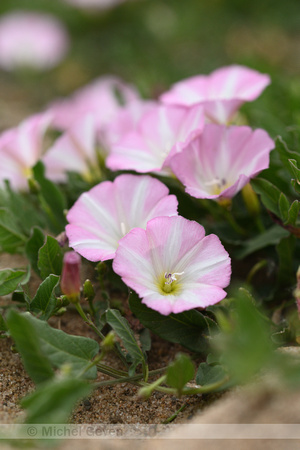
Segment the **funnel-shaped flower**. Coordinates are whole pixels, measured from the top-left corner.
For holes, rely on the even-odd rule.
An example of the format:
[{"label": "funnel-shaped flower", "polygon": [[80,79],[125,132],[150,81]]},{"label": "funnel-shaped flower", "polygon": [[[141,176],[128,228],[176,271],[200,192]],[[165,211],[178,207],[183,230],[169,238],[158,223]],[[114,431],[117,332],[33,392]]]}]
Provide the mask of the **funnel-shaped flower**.
[{"label": "funnel-shaped flower", "polygon": [[170,163],[173,172],[186,187],[186,192],[197,198],[207,198],[216,199],[220,197],[225,198],[231,198],[248,183],[250,179],[269,166],[269,155],[274,146],[274,142],[264,130],[258,129],[254,131],[249,127],[243,126],[235,126],[227,127],[223,125],[207,124],[204,129],[202,134],[194,139],[184,148],[180,154],[174,156]]},{"label": "funnel-shaped flower", "polygon": [[144,304],[164,315],[172,313],[177,313],[197,307],[206,307],[222,300],[227,295],[223,289],[229,284],[231,273],[231,265],[229,256],[216,235],[205,236],[205,229],[196,222],[178,216],[176,217],[158,217],[148,222],[146,230],[137,228],[132,230],[120,241],[113,264],[114,271],[121,276],[124,282],[138,293]]},{"label": "funnel-shaped flower", "polygon": [[269,76],[243,66],[233,65],[217,69],[209,75],[201,75],[192,77],[181,81],[177,83],[167,92],[161,96],[161,102],[168,104],[186,106],[190,106],[198,104],[202,104],[207,118],[214,122],[226,124],[230,121],[233,116],[244,102],[255,100],[270,82]]},{"label": "funnel-shaped flower", "polygon": [[97,168],[96,137],[95,121],[93,115],[88,115],[74,124],[71,128],[55,141],[54,145],[49,149],[43,159],[46,169],[46,176],[50,179],[57,182],[64,182],[66,179],[66,171],[72,171],[80,173],[89,180],[92,174]]},{"label": "funnel-shaped flower", "polygon": [[137,91],[131,86],[126,84],[118,78],[113,76],[103,76],[84,87],[78,90],[68,99],[59,100],[50,105],[50,110],[53,116],[53,125],[61,130],[66,130],[88,114],[93,114],[95,119],[97,130],[101,133],[110,122],[115,113],[119,110],[121,104],[125,104],[129,101],[139,98]]},{"label": "funnel-shaped flower", "polygon": [[177,215],[177,198],[173,195],[168,195],[169,191],[165,185],[159,181],[148,176],[121,175],[112,182],[108,181],[101,183],[80,196],[67,215],[68,224],[66,228],[66,232],[69,239],[69,245],[88,260],[95,261],[106,260],[114,258],[119,240],[134,227],[146,227],[147,222],[151,219],[158,216],[168,216]]},{"label": "funnel-shaped flower", "polygon": [[204,117],[202,107],[186,108],[159,105],[153,108],[144,115],[139,122],[136,131],[132,131],[124,136],[117,144],[113,146],[109,155],[106,161],[106,165],[112,170],[134,170],[141,173],[154,172],[158,172],[167,167],[170,156],[180,151],[183,144],[196,135],[201,132],[204,125]]},{"label": "funnel-shaped flower", "polygon": [[121,139],[124,136],[130,131],[136,131],[139,121],[147,111],[149,111],[157,105],[156,101],[137,99],[132,101],[131,101],[118,110],[104,131],[102,140],[104,145],[108,150],[112,148],[112,145],[117,144]]},{"label": "funnel-shaped flower", "polygon": [[28,179],[31,175],[31,169],[38,161],[42,155],[44,134],[50,122],[50,116],[46,114],[36,114],[23,121],[18,127],[10,129],[0,135],[0,187],[4,180],[9,180],[11,187],[17,190],[28,190]]},{"label": "funnel-shaped flower", "polygon": [[4,69],[9,70],[24,68],[43,70],[49,69],[58,64],[65,55],[69,45],[69,40],[67,32],[62,23],[50,15],[23,11],[17,11],[2,16],[0,20],[0,64]]}]

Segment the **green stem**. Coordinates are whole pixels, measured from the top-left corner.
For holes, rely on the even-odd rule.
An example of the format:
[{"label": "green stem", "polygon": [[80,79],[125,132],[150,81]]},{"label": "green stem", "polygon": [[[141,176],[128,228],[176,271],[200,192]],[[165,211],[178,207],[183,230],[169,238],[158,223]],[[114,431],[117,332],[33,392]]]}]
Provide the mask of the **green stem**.
[{"label": "green stem", "polygon": [[174,420],[175,420],[179,413],[183,411],[186,407],[187,405],[186,403],[184,404],[172,415],[164,421],[161,423],[166,424],[170,423]]},{"label": "green stem", "polygon": [[256,273],[261,269],[267,265],[267,261],[265,260],[261,260],[253,266],[249,272],[247,277],[246,279],[246,283],[250,285],[253,278]]},{"label": "green stem", "polygon": [[105,337],[101,332],[94,324],[91,319],[88,318],[82,308],[79,302],[78,301],[75,305],[76,308],[78,312],[82,318],[95,332],[103,341],[105,338]]},{"label": "green stem", "polygon": [[103,358],[105,354],[103,351],[96,357],[95,357],[93,361],[79,373],[78,378],[82,377],[85,373],[100,362]]},{"label": "green stem", "polygon": [[258,229],[261,233],[265,232],[265,230],[266,230],[260,217],[261,216],[256,216],[255,218],[255,222]]},{"label": "green stem", "polygon": [[244,236],[247,234],[245,230],[237,223],[234,217],[231,213],[231,212],[224,208],[223,209],[223,214],[225,218],[236,232]]},{"label": "green stem", "polygon": [[189,395],[202,394],[209,393],[218,389],[225,385],[229,380],[229,376],[226,376],[221,380],[217,382],[196,388],[184,388],[182,392],[183,395]]},{"label": "green stem", "polygon": [[[177,395],[177,389],[160,386],[160,384],[164,382],[166,378],[166,375],[164,375],[157,380],[152,384],[142,381],[143,377],[143,374],[133,375],[135,376],[128,377],[126,372],[117,370],[103,364],[96,364],[99,371],[116,379],[114,380],[109,380],[97,383],[94,384],[95,388],[110,385],[127,382],[141,387],[145,387],[152,388],[156,391],[168,394]],[[204,393],[208,393],[220,388],[224,385],[229,381],[229,377],[227,376],[219,382],[213,383],[208,385],[195,388],[189,388],[187,387],[182,390],[182,395],[192,395]],[[162,372],[166,370],[166,368],[160,368],[149,372],[149,376],[155,375]]]},{"label": "green stem", "polygon": [[[87,317],[81,306],[79,302],[75,303],[75,305],[78,312],[87,325],[88,324],[99,337],[104,341],[105,337],[101,331],[96,327],[92,320]],[[118,356],[126,367],[128,367],[127,363],[122,353],[118,350],[117,346],[113,348],[114,353]]]}]

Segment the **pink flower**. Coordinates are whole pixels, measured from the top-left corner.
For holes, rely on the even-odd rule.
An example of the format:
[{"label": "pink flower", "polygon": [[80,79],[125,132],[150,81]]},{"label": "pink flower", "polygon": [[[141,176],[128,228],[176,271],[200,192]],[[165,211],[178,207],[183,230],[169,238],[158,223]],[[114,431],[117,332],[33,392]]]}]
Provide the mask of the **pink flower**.
[{"label": "pink flower", "polygon": [[177,198],[173,195],[168,195],[169,191],[163,183],[148,176],[121,175],[112,182],[106,181],[94,187],[88,192],[81,195],[68,213],[67,218],[69,224],[66,228],[70,246],[87,259],[93,261],[102,261],[114,258],[119,240],[134,227],[145,227],[148,221],[157,216],[168,216],[177,215]]},{"label": "pink flower", "polygon": [[227,295],[223,289],[229,284],[231,272],[231,265],[229,256],[216,235],[205,236],[205,229],[196,222],[179,217],[158,217],[148,222],[146,230],[138,228],[133,229],[124,237],[120,241],[113,264],[114,271],[121,276],[124,282],[131,288],[135,290],[142,299],[142,303],[164,315],[172,313],[178,313],[197,307],[203,308],[221,301]]},{"label": "pink flower", "polygon": [[93,115],[88,115],[74,124],[71,128],[55,141],[54,145],[50,148],[42,159],[46,168],[46,176],[50,179],[57,182],[66,182],[66,171],[72,171],[80,173],[88,180],[93,179],[93,174],[97,169],[98,164],[97,159],[95,121]]},{"label": "pink flower", "polygon": [[134,170],[141,173],[154,172],[158,172],[168,167],[168,163],[171,156],[181,150],[183,144],[202,131],[204,123],[204,119],[202,107],[186,108],[159,105],[153,108],[144,115],[139,122],[136,131],[132,131],[127,134],[115,145],[113,145],[110,153],[106,161],[106,165],[112,170]]},{"label": "pink flower", "polygon": [[17,11],[2,16],[0,20],[0,66],[7,70],[12,70],[20,68],[31,68],[41,70],[49,69],[57,65],[66,54],[69,44],[69,39],[66,31],[63,25],[56,19],[50,15],[31,12]]},{"label": "pink flower", "polygon": [[75,251],[71,251],[64,254],[63,262],[63,266],[61,280],[60,284],[62,293],[68,297],[69,297],[70,301],[78,301],[79,299],[81,283],[80,275],[81,267],[81,258]]},{"label": "pink flower", "polygon": [[200,104],[204,106],[205,114],[208,119],[214,122],[226,124],[231,120],[233,116],[244,102],[255,100],[270,83],[270,78],[269,76],[243,66],[233,65],[217,69],[209,75],[199,75],[178,82],[167,92],[161,96],[161,102],[168,104],[186,106],[191,106],[196,104]]},{"label": "pink flower", "polygon": [[105,146],[109,150],[112,146],[112,145],[116,144],[130,131],[136,131],[139,122],[143,115],[144,115],[158,104],[155,101],[147,100],[136,99],[129,102],[117,111],[108,125],[104,131],[102,140]]},{"label": "pink flower", "polygon": [[105,9],[110,8],[116,5],[125,1],[126,0],[65,0],[65,2],[69,3],[75,6],[86,9]]},{"label": "pink flower", "polygon": [[235,126],[227,127],[223,125],[207,124],[201,134],[187,144],[180,154],[174,156],[170,163],[173,172],[186,187],[186,192],[197,198],[231,198],[248,183],[250,179],[269,166],[269,155],[274,146],[274,142],[264,130],[258,129],[254,131],[248,126]]},{"label": "pink flower", "polygon": [[126,84],[118,78],[113,76],[104,76],[97,79],[88,85],[78,90],[68,99],[59,100],[50,105],[50,110],[53,116],[53,125],[60,130],[66,130],[88,114],[92,114],[95,119],[96,127],[100,135],[104,132],[107,126],[121,106],[121,102],[118,98],[118,94],[124,104],[132,100],[139,98],[137,91],[131,86]]},{"label": "pink flower", "polygon": [[11,187],[17,190],[28,190],[28,179],[31,175],[31,170],[41,157],[43,148],[43,138],[46,130],[50,122],[50,116],[47,114],[36,114],[23,121],[18,127],[10,129],[0,135],[0,185],[4,185],[4,180],[9,180]]}]

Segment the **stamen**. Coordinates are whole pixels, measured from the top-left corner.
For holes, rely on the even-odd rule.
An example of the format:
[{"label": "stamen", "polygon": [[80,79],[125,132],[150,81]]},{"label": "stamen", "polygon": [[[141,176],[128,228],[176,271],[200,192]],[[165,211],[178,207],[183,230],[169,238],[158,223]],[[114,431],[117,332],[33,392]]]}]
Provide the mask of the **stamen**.
[{"label": "stamen", "polygon": [[124,221],[123,223],[122,221],[120,225],[121,227],[121,231],[124,236],[125,236],[126,232],[126,229]]},{"label": "stamen", "polygon": [[176,281],[177,279],[175,275],[179,276],[184,274],[184,272],[178,273],[167,273],[167,271],[164,275],[165,279],[166,279],[165,284],[167,285],[171,285],[173,281]]}]

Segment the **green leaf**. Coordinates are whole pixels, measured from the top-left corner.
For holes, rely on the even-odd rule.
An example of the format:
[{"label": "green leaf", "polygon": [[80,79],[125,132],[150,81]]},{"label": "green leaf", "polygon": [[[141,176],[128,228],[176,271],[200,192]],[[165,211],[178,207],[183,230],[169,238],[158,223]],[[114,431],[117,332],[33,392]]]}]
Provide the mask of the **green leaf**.
[{"label": "green leaf", "polygon": [[38,268],[43,279],[51,274],[60,275],[62,270],[63,258],[63,252],[56,239],[50,236],[47,236],[45,244],[41,247],[38,253]]},{"label": "green leaf", "polygon": [[284,287],[289,287],[293,285],[295,281],[295,275],[297,268],[294,267],[295,245],[296,238],[292,235],[286,238],[281,240],[279,244],[275,247],[278,255],[279,260],[279,264],[277,278],[277,286],[281,288]]},{"label": "green leaf", "polygon": [[3,269],[5,270],[0,270],[0,296],[8,295],[10,293],[16,290],[16,289],[20,283],[22,283],[26,277],[27,273],[23,270]]},{"label": "green leaf", "polygon": [[106,319],[109,324],[116,333],[120,338],[125,348],[128,352],[131,357],[134,368],[136,368],[139,363],[145,364],[145,361],[143,353],[140,348],[126,319],[122,316],[118,310],[110,309],[106,312]]},{"label": "green leaf", "polygon": [[[42,349],[44,353],[48,358],[55,368],[60,368],[66,364],[70,364],[72,371],[72,375],[76,376],[85,370],[99,351],[99,346],[97,342],[89,338],[78,336],[69,335],[61,330],[55,329],[51,327],[45,322],[30,315],[28,319],[33,326],[37,334]],[[97,375],[97,371],[96,367],[92,367],[83,375],[88,379],[94,379]]]},{"label": "green leaf", "polygon": [[0,252],[5,252],[12,253],[20,251],[24,246],[25,240],[26,242],[26,237],[22,233],[17,225],[14,217],[10,211],[4,208],[0,208]]},{"label": "green leaf", "polygon": [[0,196],[3,193],[1,200],[3,205],[12,213],[16,220],[18,226],[21,232],[27,236],[33,226],[39,226],[44,229],[47,225],[47,222],[44,215],[41,212],[40,206],[37,202],[36,196],[33,195],[27,192],[17,192],[11,188],[8,180],[5,184],[5,191],[0,192]]},{"label": "green leaf", "polygon": [[238,384],[247,381],[263,367],[265,367],[274,359],[274,346],[271,340],[269,326],[266,322],[263,315],[258,311],[249,292],[241,287],[237,292],[231,304],[233,308],[228,322],[232,327],[228,330],[223,329],[223,333],[216,337],[212,344],[216,348],[218,347],[224,363],[233,381]]},{"label": "green leaf", "polygon": [[149,351],[150,351],[151,347],[151,337],[149,329],[145,328],[140,332],[140,336],[139,339],[141,344],[142,350],[144,354]]},{"label": "green leaf", "polygon": [[210,333],[210,327],[215,325],[213,321],[211,321],[200,313],[199,311],[191,310],[177,314],[171,314],[167,316],[162,315],[144,305],[135,293],[131,293],[129,300],[130,307],[132,311],[145,327],[149,329],[164,339],[174,343],[178,343],[195,352],[202,352],[206,351],[208,347],[207,338]]},{"label": "green leaf", "polygon": [[216,383],[220,381],[224,378],[226,374],[224,368],[220,365],[216,365],[212,366],[206,363],[200,363],[196,376],[196,383],[199,385],[203,386]]},{"label": "green leaf", "polygon": [[66,207],[66,203],[64,197],[59,189],[56,184],[45,178],[45,170],[44,166],[40,160],[33,168],[33,172],[35,180],[39,183],[40,191],[39,197],[43,208],[46,212],[50,220],[52,227],[53,231],[59,233],[64,229],[67,222],[64,213]]},{"label": "green leaf", "polygon": [[63,423],[67,422],[74,406],[80,399],[89,395],[93,387],[84,380],[73,378],[65,378],[61,379],[57,378],[48,382],[37,388],[38,389],[21,400],[21,406],[27,410],[25,423],[34,424],[48,424]]},{"label": "green leaf", "polygon": [[34,271],[40,276],[40,272],[38,266],[38,255],[39,249],[43,246],[45,241],[45,237],[42,231],[39,227],[34,227],[31,232],[31,235],[29,239],[26,244],[25,249],[26,255]]},{"label": "green leaf", "polygon": [[289,161],[290,160],[295,160],[300,166],[300,154],[296,152],[289,150],[285,141],[279,136],[278,136],[276,140],[276,148],[279,152],[280,158],[286,169],[287,168],[292,175],[293,171],[293,170]]},{"label": "green leaf", "polygon": [[237,259],[242,259],[251,254],[268,246],[277,244],[284,238],[289,236],[289,232],[283,228],[277,225],[270,228],[263,233],[260,234],[255,237],[245,241],[243,245],[243,248],[236,250],[234,254]]},{"label": "green leaf", "polygon": [[56,307],[57,300],[54,291],[55,287],[59,284],[59,276],[51,274],[43,281],[39,287],[35,296],[30,304],[31,311],[40,312],[44,314],[39,318],[44,320],[48,320],[51,316]]},{"label": "green leaf", "polygon": [[166,374],[166,383],[177,390],[179,395],[181,395],[183,389],[187,382],[194,378],[195,370],[194,366],[189,356],[180,353],[176,355],[176,356],[174,361],[168,366]]},{"label": "green leaf", "polygon": [[289,159],[289,161],[294,177],[295,175],[296,181],[300,186],[300,170],[297,166],[297,161],[294,159]]},{"label": "green leaf", "polygon": [[256,193],[261,196],[261,200],[265,207],[279,217],[280,214],[278,205],[281,192],[280,190],[267,180],[261,178],[257,178],[251,181],[251,185]]},{"label": "green leaf", "polygon": [[290,207],[288,213],[288,218],[286,223],[284,224],[295,226],[298,218],[299,217],[300,203],[298,200],[295,200]]},{"label": "green leaf", "polygon": [[290,206],[289,202],[286,196],[282,193],[281,193],[279,198],[278,207],[279,205],[280,216],[283,222],[285,222],[288,218],[288,214]]},{"label": "green leaf", "polygon": [[0,332],[1,332],[5,331],[4,332],[8,331],[8,329],[5,321],[2,315],[0,313]]},{"label": "green leaf", "polygon": [[54,375],[50,362],[41,346],[38,333],[29,319],[30,313],[20,314],[13,310],[9,310],[6,318],[9,331],[23,360],[24,366],[29,375],[36,384],[43,383]]}]

